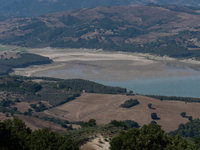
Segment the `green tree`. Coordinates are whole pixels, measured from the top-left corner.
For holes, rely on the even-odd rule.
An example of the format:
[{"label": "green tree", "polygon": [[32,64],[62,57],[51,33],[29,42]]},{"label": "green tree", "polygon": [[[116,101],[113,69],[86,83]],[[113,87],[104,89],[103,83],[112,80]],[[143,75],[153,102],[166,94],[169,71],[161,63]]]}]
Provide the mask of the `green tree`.
[{"label": "green tree", "polygon": [[29,142],[28,144],[32,150],[79,150],[79,147],[72,139],[64,137],[57,133],[50,130],[52,129],[49,128],[43,128],[45,129],[41,129],[33,131],[31,135],[27,138]]},{"label": "green tree", "polygon": [[187,148],[188,147],[188,143],[183,139],[179,136],[172,136],[168,137],[165,133],[164,130],[162,130],[160,125],[150,124],[149,125],[145,125],[140,129],[132,128],[134,129],[129,130],[126,132],[122,131],[117,137],[113,138],[110,142],[110,150],[167,150],[171,149],[176,150],[183,150]]},{"label": "green tree", "polygon": [[128,95],[133,95],[133,91],[131,89],[128,93]]},{"label": "green tree", "polygon": [[180,115],[183,117],[186,117],[186,113],[184,112],[183,111]]},{"label": "green tree", "polygon": [[152,119],[157,119],[157,114],[156,113],[152,113],[151,116]]},{"label": "green tree", "polygon": [[150,108],[151,110],[152,105],[150,102],[148,105],[149,110]]},{"label": "green tree", "polygon": [[96,126],[96,120],[95,119],[91,119],[87,122],[83,122],[85,123],[81,124],[81,127],[92,127]]},{"label": "green tree", "polygon": [[189,120],[191,121],[192,120],[192,116],[189,116],[188,119]]},{"label": "green tree", "polygon": [[91,127],[96,126],[96,120],[94,119],[90,119],[88,122],[89,126]]},{"label": "green tree", "polygon": [[26,127],[25,123],[23,122],[19,119],[15,117],[14,118],[13,120],[8,119],[2,122],[0,122],[0,150],[79,150],[79,145],[76,144],[72,139],[64,137],[56,132],[51,131],[50,128],[47,128],[36,130],[32,132],[30,128]]},{"label": "green tree", "polygon": [[121,127],[125,130],[129,129],[128,128],[127,125],[123,122],[121,121],[113,120],[109,123],[117,127]]},{"label": "green tree", "polygon": [[155,121],[151,121],[151,124],[157,124],[157,122]]},{"label": "green tree", "polygon": [[26,144],[27,140],[26,139],[27,136],[31,134],[31,132],[30,128],[26,127],[25,123],[23,122],[19,119],[15,117],[14,118],[13,120],[8,119],[3,122],[0,122],[0,149],[5,150],[19,149],[22,150],[27,149]]}]

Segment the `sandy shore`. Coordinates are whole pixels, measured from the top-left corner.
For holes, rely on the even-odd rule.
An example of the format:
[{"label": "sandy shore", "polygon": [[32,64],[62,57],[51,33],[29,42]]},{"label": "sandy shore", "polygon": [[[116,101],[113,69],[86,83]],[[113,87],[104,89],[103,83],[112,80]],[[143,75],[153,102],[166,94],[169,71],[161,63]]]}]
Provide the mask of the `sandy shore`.
[{"label": "sandy shore", "polygon": [[81,78],[91,80],[108,80],[121,81],[137,79],[148,78],[166,77],[173,76],[185,76],[194,75],[194,71],[198,71],[200,67],[199,62],[191,60],[177,60],[172,58],[166,57],[159,57],[154,55],[134,53],[114,52],[106,52],[102,50],[78,49],[55,49],[47,47],[49,48],[37,49],[27,49],[28,52],[37,54],[48,57],[54,61],[54,63],[47,65],[35,66],[31,66],[27,68],[16,68],[13,74],[29,76],[42,76],[62,78],[66,79],[75,78]]}]

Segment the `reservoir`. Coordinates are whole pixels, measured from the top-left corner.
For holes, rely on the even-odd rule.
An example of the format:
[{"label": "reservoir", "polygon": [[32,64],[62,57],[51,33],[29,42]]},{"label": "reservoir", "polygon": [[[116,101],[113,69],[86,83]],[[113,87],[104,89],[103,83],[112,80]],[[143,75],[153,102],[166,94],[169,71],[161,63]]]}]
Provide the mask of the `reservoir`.
[{"label": "reservoir", "polygon": [[[170,67],[166,67],[165,69],[166,73],[170,73],[174,75],[175,76],[167,77],[154,77],[138,79],[124,80],[120,81],[114,80],[106,77],[111,76],[110,72],[108,76],[104,76],[105,74],[106,73],[101,73],[97,70],[89,68],[89,69],[84,66],[80,65],[74,65],[74,66],[67,69],[55,70],[51,70],[47,72],[40,74],[36,74],[40,76],[53,77],[63,78],[65,79],[80,78],[93,81],[104,85],[121,87],[127,89],[127,91],[131,90],[135,93],[147,95],[161,95],[170,96],[191,97],[195,97],[200,98],[200,71],[198,70],[182,68]],[[187,76],[179,76],[179,73],[183,73],[187,74],[191,74]],[[92,74],[94,75],[90,77],[88,72],[91,72],[90,75]],[[93,78],[93,76],[96,76],[96,78]],[[105,78],[100,78],[103,77]]]},{"label": "reservoir", "polygon": [[125,88],[127,88],[127,91],[131,90],[135,93],[143,94],[148,95],[160,95],[171,96],[190,97],[195,97],[200,98],[200,76],[181,76],[177,77],[172,77],[156,78],[142,79],[138,79],[126,81],[118,81],[98,80],[93,80],[93,81],[106,85],[113,86],[117,86]]},{"label": "reservoir", "polygon": [[135,93],[147,95],[161,95],[172,96],[191,97],[195,97],[200,98],[200,62],[191,60],[180,60],[172,58],[155,56],[153,55],[116,52],[108,52],[85,49],[59,49],[46,48],[42,49],[30,49],[29,51],[43,56],[48,57],[54,61],[54,63],[46,65],[36,66],[31,66],[27,68],[16,68],[13,74],[18,75],[35,76],[52,77],[66,79],[79,78],[88,80],[110,86],[116,86],[128,89],[127,91],[131,90]]}]

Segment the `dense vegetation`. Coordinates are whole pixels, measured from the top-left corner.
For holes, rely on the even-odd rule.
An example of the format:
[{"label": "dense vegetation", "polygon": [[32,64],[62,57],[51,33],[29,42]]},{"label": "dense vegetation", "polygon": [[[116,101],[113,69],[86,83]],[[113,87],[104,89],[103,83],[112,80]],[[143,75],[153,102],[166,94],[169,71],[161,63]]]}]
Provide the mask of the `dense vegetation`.
[{"label": "dense vegetation", "polygon": [[192,149],[192,145],[190,145],[186,142],[187,141],[179,136],[169,136],[169,137],[165,134],[164,130],[161,129],[161,126],[153,124],[148,124],[150,125],[145,125],[139,129],[134,128],[126,132],[122,131],[118,136],[113,138],[110,143],[110,150],[123,150],[121,149],[128,150],[138,150],[142,149],[153,150],[167,150],[171,149],[178,150],[183,149],[181,150],[187,149],[191,147]]},{"label": "dense vegetation", "polygon": [[40,119],[47,121],[52,122],[56,124],[58,124],[65,128],[67,128],[69,127],[65,124],[67,123],[65,123],[59,119],[46,117],[41,117]]},{"label": "dense vegetation", "polygon": [[200,102],[200,98],[185,97],[180,97],[172,96],[168,96],[154,95],[145,95],[145,96],[153,98],[158,99],[162,101],[163,100],[170,100],[177,101],[192,102],[198,102],[199,103]]},{"label": "dense vegetation", "polygon": [[189,122],[185,124],[181,124],[179,125],[177,130],[171,132],[168,134],[178,135],[178,134],[184,137],[199,137],[200,139],[200,129],[199,131],[200,127],[200,119],[196,119],[192,120]]},{"label": "dense vegetation", "polygon": [[117,133],[121,130],[123,129],[120,127],[115,126],[111,124],[106,124],[108,125],[98,125],[90,127],[85,127],[74,130],[69,130],[63,133],[64,136],[70,138],[74,139],[75,142],[80,143],[80,144],[86,142],[84,141],[88,141],[91,138],[96,138],[98,134],[99,135],[102,135],[104,139],[104,140],[108,142],[110,137],[111,139],[113,135]]},{"label": "dense vegetation", "polygon": [[139,128],[139,126],[137,122],[131,120],[127,120],[121,121],[113,120],[109,123],[117,127],[120,127],[124,129],[125,130],[133,128],[133,127],[138,128]]},{"label": "dense vegetation", "polygon": [[92,127],[96,126],[96,120],[95,119],[91,119],[87,122],[83,122],[85,123],[81,124],[81,127],[84,127],[82,128],[87,127]]},{"label": "dense vegetation", "polygon": [[126,93],[126,89],[125,88],[115,87],[105,86],[101,84],[96,83],[94,82],[81,79],[74,79],[70,80],[63,80],[58,82],[59,86],[59,88],[64,89],[70,89],[79,91],[83,91],[84,90],[86,92],[90,93],[94,93],[111,94],[117,94]]},{"label": "dense vegetation", "polygon": [[30,128],[26,127],[25,123],[18,119],[19,118],[14,118],[13,121],[9,119],[2,122],[0,122],[0,149],[5,150],[11,150],[15,149],[22,150],[31,150],[35,149],[40,150],[44,149],[43,150],[47,149],[52,150],[59,150],[63,149],[68,150],[79,150],[79,147],[72,139],[64,137],[61,135],[57,133],[52,131],[48,128],[40,129],[32,131],[31,130]]},{"label": "dense vegetation", "polygon": [[6,75],[12,71],[12,68],[22,68],[27,67],[31,65],[36,65],[47,64],[52,62],[52,60],[51,60],[47,57],[39,56],[41,55],[34,54],[24,53],[26,54],[21,54],[21,57],[16,59],[0,59],[0,75]]},{"label": "dense vegetation", "polygon": [[[167,150],[171,149],[176,150],[194,150],[200,148],[199,135],[193,139],[194,143],[189,143],[183,138],[179,135],[174,136],[173,134],[169,136],[162,130],[160,125],[151,124],[142,126],[140,129],[134,128],[127,131],[123,131],[122,128],[119,128],[110,124],[102,126],[90,126],[82,128],[75,130],[69,130],[65,132],[61,135],[57,133],[52,131],[48,128],[40,129],[32,131],[29,127],[26,126],[24,122],[15,117],[13,120],[8,119],[2,122],[0,120],[0,134],[1,138],[0,143],[0,149],[10,150],[12,149],[29,150],[36,149],[41,150],[39,149],[59,150],[63,149],[68,150],[79,150],[79,145],[90,138],[94,137],[98,134],[101,134],[103,136],[103,140],[107,142],[110,141],[110,150],[122,150],[120,149],[129,150],[127,149],[136,150],[142,149],[161,150]],[[180,125],[179,128],[190,126],[190,130],[195,126],[195,130],[199,127],[199,119],[196,120],[192,121],[191,120],[190,124]],[[114,121],[113,120],[114,124],[120,123],[122,122]],[[120,133],[113,138],[112,135],[118,133]],[[90,122],[94,122],[93,118]],[[99,140],[100,143],[104,141]]]},{"label": "dense vegetation", "polygon": [[[116,87],[104,86],[104,85],[89,81],[80,79],[69,79],[67,80],[51,78],[35,77],[31,78],[18,76],[8,76],[1,79],[0,80],[0,90],[5,92],[6,93],[4,97],[5,99],[12,100],[12,96],[14,96],[22,101],[26,101],[31,102],[45,100],[49,102],[52,106],[57,106],[75,99],[77,97],[81,95],[79,94],[85,90],[85,92],[95,93],[108,94],[125,94],[127,90],[122,88]],[[39,111],[46,109],[43,105],[39,107],[35,107],[33,108]],[[34,79],[44,79],[44,82],[37,83],[32,81]],[[56,81],[57,82],[52,82],[52,81]]]},{"label": "dense vegetation", "polygon": [[138,100],[136,99],[132,100],[134,99],[131,99],[124,102],[124,103],[120,105],[120,107],[125,108],[130,108],[134,106],[139,104]]}]

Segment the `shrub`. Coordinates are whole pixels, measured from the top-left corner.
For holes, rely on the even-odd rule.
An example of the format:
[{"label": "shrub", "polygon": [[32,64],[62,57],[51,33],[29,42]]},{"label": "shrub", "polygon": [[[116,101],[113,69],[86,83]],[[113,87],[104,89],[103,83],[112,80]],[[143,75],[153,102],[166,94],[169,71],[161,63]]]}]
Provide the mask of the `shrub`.
[{"label": "shrub", "polygon": [[128,129],[127,125],[123,122],[121,121],[113,120],[109,123],[117,127],[123,127],[125,130]]},{"label": "shrub", "polygon": [[130,120],[126,120],[122,122],[130,129],[134,127],[137,128],[139,127],[138,123],[134,121]]},{"label": "shrub", "polygon": [[16,97],[15,102],[19,102],[21,101],[17,98]]},{"label": "shrub", "polygon": [[157,122],[155,121],[151,121],[150,125],[151,124],[157,124]]},{"label": "shrub", "polygon": [[13,107],[12,109],[13,111],[17,111],[18,108],[17,107]]},{"label": "shrub", "polygon": [[151,110],[152,105],[150,102],[148,105],[149,110],[150,108]]},{"label": "shrub", "polygon": [[139,104],[138,100],[136,99],[132,100],[134,99],[129,99],[131,100],[124,101],[126,102],[120,105],[120,106],[124,108],[130,108],[134,106]]},{"label": "shrub", "polygon": [[189,120],[191,121],[192,120],[192,116],[189,116],[188,119]]},{"label": "shrub", "polygon": [[35,109],[36,108],[36,104],[30,104],[30,107]]},{"label": "shrub", "polygon": [[186,115],[185,111],[184,113],[183,111],[180,115],[183,117],[187,116]]},{"label": "shrub", "polygon": [[152,113],[151,116],[152,119],[157,119],[157,114],[156,113]]},{"label": "shrub", "polygon": [[91,119],[87,122],[83,122],[85,123],[81,124],[81,127],[92,127],[96,126],[96,120],[95,119]]}]

